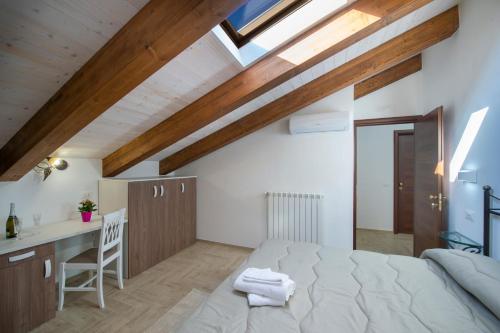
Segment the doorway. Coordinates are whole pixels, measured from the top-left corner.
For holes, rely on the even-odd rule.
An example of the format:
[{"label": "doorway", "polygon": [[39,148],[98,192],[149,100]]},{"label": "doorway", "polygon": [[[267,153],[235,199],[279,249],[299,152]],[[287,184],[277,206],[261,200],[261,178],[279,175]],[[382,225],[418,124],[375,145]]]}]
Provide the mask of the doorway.
[{"label": "doorway", "polygon": [[361,120],[355,122],[355,175],[354,214],[355,218],[354,239],[356,249],[392,254],[412,256],[414,247],[413,240],[414,192],[414,124],[420,116],[404,117],[383,119]]},{"label": "doorway", "polygon": [[[415,116],[360,120],[354,121],[354,169],[353,214],[353,243],[355,249],[363,249],[379,252],[420,256],[423,251],[430,248],[446,247],[445,243],[440,238],[440,232],[447,230],[446,211],[446,198],[443,186],[445,176],[443,121],[443,108],[439,107],[423,116]],[[394,174],[393,183],[368,189],[371,205],[359,208],[359,198],[366,194],[366,185],[363,181],[377,179],[383,175],[387,175],[388,163],[381,167],[375,162],[381,158],[382,149],[366,149],[364,155],[357,143],[361,140],[359,128],[398,124],[413,124],[414,171],[413,180],[403,175],[408,171],[401,165],[402,170],[395,170],[402,164],[408,165],[412,163],[403,159],[411,159],[411,154],[403,158],[394,159],[391,172],[400,172]],[[400,155],[405,145],[405,156],[411,144],[411,138],[405,141],[404,136],[394,132],[394,141],[401,146],[396,148]],[[401,210],[388,217],[387,212],[387,191],[390,187],[393,192],[393,210]],[[392,217],[392,231],[388,229],[387,220]],[[372,142],[380,141],[381,135],[372,136]],[[380,212],[385,212],[385,218],[380,219]],[[400,231],[411,231],[413,234],[405,234]],[[413,196],[413,207],[411,207],[411,196]],[[359,158],[366,154],[365,160]],[[409,222],[412,215],[414,222]],[[363,226],[368,222],[369,228]],[[392,129],[397,132],[402,129]],[[413,210],[413,214],[406,211]],[[412,246],[407,245],[410,241]],[[360,176],[364,171],[364,176]]]}]

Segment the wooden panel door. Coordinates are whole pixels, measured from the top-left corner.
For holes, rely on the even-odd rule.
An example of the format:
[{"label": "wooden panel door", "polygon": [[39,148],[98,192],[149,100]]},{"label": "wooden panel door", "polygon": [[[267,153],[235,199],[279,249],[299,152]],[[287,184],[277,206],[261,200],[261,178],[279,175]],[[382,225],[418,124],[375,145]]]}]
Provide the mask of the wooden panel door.
[{"label": "wooden panel door", "polygon": [[414,232],[414,255],[418,257],[425,249],[441,247],[444,245],[439,238],[439,232],[446,229],[446,224],[443,218],[442,202],[440,206],[437,198],[443,195],[443,191],[442,176],[436,174],[437,163],[443,160],[443,112],[441,106],[428,114],[415,124],[414,132],[415,148],[415,165]]},{"label": "wooden panel door", "polygon": [[9,332],[28,332],[30,329],[30,302],[31,296],[30,283],[31,261],[27,261],[11,267],[0,269],[0,282],[2,287],[0,289],[0,320],[2,331]]},{"label": "wooden panel door", "polygon": [[151,217],[149,228],[149,240],[150,238],[149,248],[151,259],[150,268],[165,259],[163,252],[164,247],[163,245],[164,239],[163,235],[165,226],[164,205],[167,197],[165,185],[160,181],[155,181],[153,182],[148,182],[152,188],[153,195],[150,200],[150,206],[151,212],[149,213]]},{"label": "wooden panel door", "polygon": [[161,199],[160,214],[162,222],[160,232],[161,237],[162,261],[175,253],[175,237],[172,236],[175,235],[176,221],[176,211],[175,207],[177,199],[175,181],[171,180],[162,180],[160,186],[162,186],[164,190],[164,195]]},{"label": "wooden panel door", "polygon": [[414,147],[414,130],[398,130],[394,132],[394,225],[393,229],[395,234],[400,233],[413,234],[414,203],[414,164],[415,160]]},{"label": "wooden panel door", "polygon": [[[56,296],[55,279],[56,270],[55,269],[55,262],[54,245],[52,242],[52,251],[32,261],[31,266],[31,296],[30,305],[31,327],[32,329],[55,317],[56,304],[55,303]],[[45,278],[45,261],[50,259],[51,267],[51,273],[50,277]]]},{"label": "wooden panel door", "polygon": [[193,244],[196,239],[196,178],[187,178],[185,179],[180,179],[180,200],[179,219],[182,225],[179,236],[181,239],[181,248],[185,248]]},{"label": "wooden panel door", "polygon": [[137,275],[153,265],[152,258],[155,246],[153,242],[152,229],[155,225],[156,212],[154,205],[158,196],[158,186],[156,189],[156,196],[154,188],[155,182],[145,181],[140,181],[136,182],[130,182],[128,189],[129,194],[128,203],[129,210],[128,215],[128,235],[129,239],[128,250],[128,256],[129,278]]},{"label": "wooden panel door", "polygon": [[[27,332],[47,321],[55,317],[55,285],[54,244],[50,243],[0,256],[0,331],[4,332]],[[33,250],[35,254],[33,256],[16,262],[9,262],[9,257],[13,257],[19,255],[31,252]],[[45,278],[45,260],[50,260],[51,269],[51,273],[49,277]]]}]

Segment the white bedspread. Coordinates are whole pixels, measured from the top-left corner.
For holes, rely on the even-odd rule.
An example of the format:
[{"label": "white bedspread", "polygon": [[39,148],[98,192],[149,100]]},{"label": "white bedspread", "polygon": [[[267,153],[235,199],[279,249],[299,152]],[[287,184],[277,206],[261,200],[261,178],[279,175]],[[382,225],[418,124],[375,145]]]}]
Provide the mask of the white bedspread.
[{"label": "white bedspread", "polygon": [[[500,265],[492,259],[488,263],[482,262],[481,267],[470,263],[475,257],[461,257],[470,262],[454,272],[446,271],[457,266],[447,259],[436,259],[450,250],[435,250],[423,259],[361,251],[348,251],[331,249],[312,244],[274,240],[265,242],[249,256],[246,262],[215,290],[210,296],[182,326],[179,332],[284,332],[472,332],[500,332],[500,322],[494,313],[495,302],[500,296],[500,283],[488,280],[490,284],[483,286],[492,296],[488,299],[494,303],[485,305],[479,300],[484,294],[473,296],[474,290],[466,291],[458,282],[461,276],[477,274],[477,267],[491,273],[484,265]],[[249,308],[245,294],[234,291],[232,287],[234,280],[247,267],[270,267],[274,270],[288,274],[297,284],[296,291],[284,308],[271,307]],[[466,279],[472,284],[478,279]],[[472,288],[481,291],[482,286]],[[456,259],[459,255],[450,258]]]}]

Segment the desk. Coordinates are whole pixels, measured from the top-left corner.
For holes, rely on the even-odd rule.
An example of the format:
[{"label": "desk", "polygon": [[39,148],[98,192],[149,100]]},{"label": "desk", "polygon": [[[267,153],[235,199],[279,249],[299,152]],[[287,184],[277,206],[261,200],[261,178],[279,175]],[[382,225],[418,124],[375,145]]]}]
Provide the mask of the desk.
[{"label": "desk", "polygon": [[[98,231],[102,228],[102,217],[96,216],[88,223],[84,223],[79,219],[70,220],[62,222],[49,224],[23,230],[21,239],[0,239],[0,246],[0,302],[0,320],[1,326],[0,330],[8,332],[26,332],[55,317],[55,300],[57,267],[56,262],[56,242]],[[124,228],[124,269],[127,265],[127,228]]]},{"label": "desk", "polygon": [[[70,220],[56,223],[47,224],[21,231],[22,239],[6,239],[4,238],[0,240],[0,255],[6,254],[12,252],[25,249],[36,246],[89,233],[100,230],[102,227],[102,216],[94,216],[90,222],[84,223],[79,219]],[[125,220],[125,224],[129,221]]]}]

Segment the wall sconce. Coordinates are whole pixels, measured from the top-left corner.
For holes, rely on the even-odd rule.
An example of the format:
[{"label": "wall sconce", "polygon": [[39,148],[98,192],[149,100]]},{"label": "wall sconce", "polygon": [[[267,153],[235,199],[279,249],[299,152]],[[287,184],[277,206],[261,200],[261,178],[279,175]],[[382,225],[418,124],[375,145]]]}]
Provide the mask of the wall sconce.
[{"label": "wall sconce", "polygon": [[466,182],[473,183],[477,183],[477,171],[475,170],[460,170],[458,173],[457,178],[456,180],[460,182]]},{"label": "wall sconce", "polygon": [[436,175],[444,177],[444,164],[443,160],[440,160],[436,165],[434,173]]},{"label": "wall sconce", "polygon": [[56,169],[61,171],[67,169],[68,165],[67,161],[59,158],[52,157],[48,157],[45,159],[36,166],[35,165],[34,171],[42,175],[43,175],[43,181],[45,181],[52,172],[52,170]]}]

